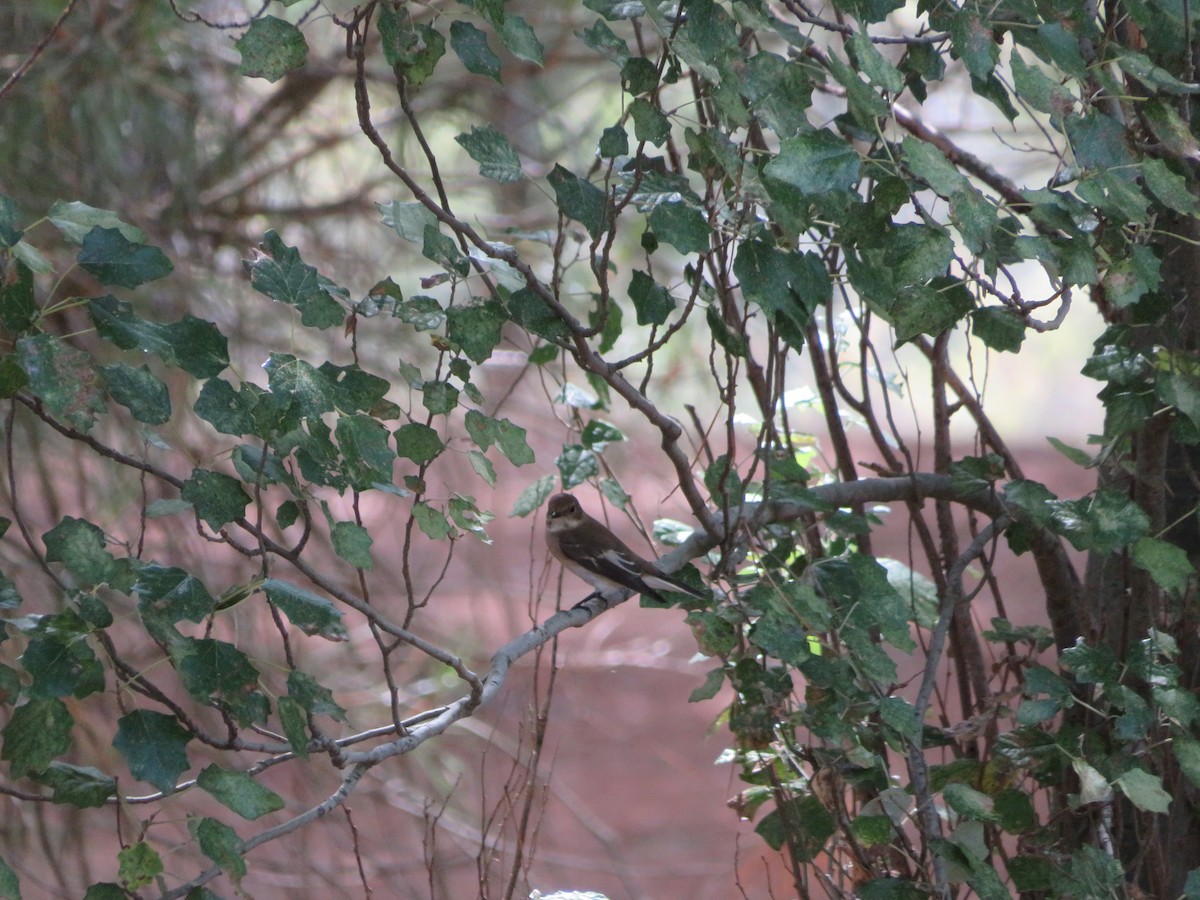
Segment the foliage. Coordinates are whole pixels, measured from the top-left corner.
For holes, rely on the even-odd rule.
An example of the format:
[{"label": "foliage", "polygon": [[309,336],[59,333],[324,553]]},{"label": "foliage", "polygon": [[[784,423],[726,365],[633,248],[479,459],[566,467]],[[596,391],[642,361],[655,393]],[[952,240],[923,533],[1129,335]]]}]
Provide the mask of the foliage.
[{"label": "foliage", "polygon": [[[501,121],[473,123],[443,148],[427,142],[412,101],[460,66],[473,82],[503,82],[517,65],[544,66],[548,51],[515,1],[419,6],[372,0],[344,16],[305,21],[283,9],[241,25],[238,72],[272,82],[300,77],[320,29],[342,29],[360,133],[386,167],[394,193],[380,219],[422,262],[409,284],[378,270],[361,296],[310,264],[275,221],[244,266],[250,286],[302,335],[343,335],[344,365],[308,353],[306,339],[279,340],[256,378],[230,364],[237,335],[205,315],[158,316],[150,292],[174,276],[171,256],[118,214],[77,201],[27,209],[18,197],[0,197],[0,374],[13,516],[2,523],[25,565],[0,579],[4,762],[22,797],[79,807],[132,802],[111,761],[88,757],[74,741],[81,709],[109,711],[109,739],[131,777],[155,788],[110,872],[123,888],[181,896],[223,874],[238,888],[254,847],[287,836],[345,802],[367,772],[437,737],[495,696],[513,662],[605,612],[605,597],[558,613],[498,649],[482,674],[423,632],[423,614],[438,590],[372,581],[380,537],[361,510],[375,500],[403,523],[406,565],[419,537],[450,568],[459,539],[485,539],[492,514],[476,496],[503,476],[527,484],[512,513],[533,515],[556,487],[520,416],[498,414],[482,371],[497,352],[517,348],[575,432],[554,461],[563,490],[592,484],[617,509],[630,501],[604,454],[625,436],[609,412],[631,409],[693,517],[663,566],[704,558],[711,602],[678,598],[711,670],[692,699],[728,698],[729,761],[745,783],[736,808],[787,861],[796,892],[868,897],[1041,892],[1043,896],[1178,895],[1198,884],[1200,773],[1195,560],[1200,388],[1195,319],[1197,219],[1191,18],[1177,6],[1146,2],[971,5],[840,2],[826,15],[794,2],[585,3],[596,16],[573,39],[602,62],[609,117],[573,156],[535,165]],[[1109,323],[1083,370],[1098,382],[1108,418],[1091,451],[1059,447],[1100,474],[1094,493],[1064,500],[1027,475],[952,352],[964,334],[973,352],[1036,353],[1038,335],[1064,323],[1074,296],[1087,294]],[[138,483],[137,517],[73,508],[39,529],[19,486],[27,464],[18,427],[88,448],[110,478]],[[1031,118],[1054,170],[1041,186],[1004,176],[913,113],[952,82],[1008,119]],[[378,721],[352,727],[336,690],[304,665],[318,639],[371,653],[390,697]],[[530,183],[544,229],[508,235],[452,194],[440,164],[464,153],[499,195]],[[931,464],[897,426],[885,341],[916,349],[932,380]],[[1035,560],[1050,626],[1008,620],[993,566],[1002,544]],[[664,363],[703,344],[711,406],[695,417],[700,463],[687,449]],[[159,517],[242,556],[241,576],[221,583],[147,538]],[[187,838],[207,863],[167,875],[154,812],[199,791],[219,804],[220,818],[188,805]],[[328,767],[339,782],[322,802],[298,813],[258,777],[283,764]],[[797,424],[784,373],[802,358],[811,365],[830,461]],[[902,564],[874,552],[881,503],[902,507],[920,554]],[[377,118],[385,81],[419,144],[418,157],[396,154]],[[453,677],[446,701],[432,710],[406,706],[402,678]],[[951,418],[970,420],[978,450],[963,457],[951,442]],[[864,425],[872,461],[864,467],[847,430],[852,416]],[[203,424],[220,449],[190,452],[180,440]],[[990,593],[998,615],[981,631],[971,615]],[[342,571],[312,563],[311,545],[331,546]],[[238,623],[261,612],[275,629],[245,635]],[[383,367],[367,349],[374,342],[398,349]],[[1090,557],[1082,583],[1066,545]],[[1051,287],[1030,298],[1033,267]],[[453,457],[466,456],[472,475],[453,476]],[[4,892],[17,879],[0,864]]]}]

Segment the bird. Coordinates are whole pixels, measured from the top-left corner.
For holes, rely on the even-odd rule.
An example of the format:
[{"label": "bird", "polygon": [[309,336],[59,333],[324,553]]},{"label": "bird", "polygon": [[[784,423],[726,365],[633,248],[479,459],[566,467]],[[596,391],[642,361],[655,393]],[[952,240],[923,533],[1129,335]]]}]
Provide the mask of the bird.
[{"label": "bird", "polygon": [[701,600],[710,599],[697,590],[664,573],[653,563],[635,553],[603,524],[585,512],[575,497],[569,493],[559,493],[549,499],[546,517],[546,542],[551,553],[567,569],[595,588],[577,607],[598,595],[609,599],[607,595],[624,590],[640,593],[666,603],[658,591],[680,592]]}]

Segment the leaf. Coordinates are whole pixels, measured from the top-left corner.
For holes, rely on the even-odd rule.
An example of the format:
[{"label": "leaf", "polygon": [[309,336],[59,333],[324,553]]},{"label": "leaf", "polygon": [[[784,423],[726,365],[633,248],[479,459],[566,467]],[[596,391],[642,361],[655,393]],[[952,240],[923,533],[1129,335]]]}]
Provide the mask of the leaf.
[{"label": "leaf", "polygon": [[88,310],[99,335],[122,349],[136,349],[157,354],[167,365],[180,368],[196,378],[210,378],[219,374],[229,363],[227,340],[213,323],[187,315],[177,322],[162,324],[146,321],[135,314],[131,304],[108,295],[88,300]]},{"label": "leaf", "polygon": [[544,300],[529,288],[521,288],[513,293],[508,299],[508,312],[513,322],[530,332],[551,341],[561,341],[570,336],[570,330],[556,312],[548,306]]},{"label": "leaf", "polygon": [[601,453],[609,444],[625,440],[625,436],[616,426],[599,419],[592,419],[587,422],[581,433],[580,439],[583,446]]},{"label": "leaf", "polygon": [[503,305],[494,299],[468,306],[452,306],[446,311],[447,325],[447,337],[461,348],[468,358],[478,364],[489,358],[501,339],[502,328],[507,319]]},{"label": "leaf", "polygon": [[55,803],[73,806],[80,809],[104,806],[107,800],[116,794],[117,783],[115,779],[94,768],[74,765],[56,761],[50,764],[46,770],[35,776],[35,780],[52,788],[52,799]]},{"label": "leaf", "polygon": [[141,841],[118,851],[118,876],[122,885],[129,891],[135,891],[153,882],[164,870],[163,863],[158,853],[145,842]]},{"label": "leaf", "polygon": [[342,620],[342,615],[328,599],[281,580],[269,578],[262,585],[269,601],[278,607],[287,617],[291,623],[310,636],[319,636],[332,641],[343,641],[349,638]]},{"label": "leaf", "polygon": [[455,139],[480,166],[480,174],[500,183],[512,183],[520,180],[522,175],[520,161],[505,135],[489,124],[482,127],[472,126],[470,134],[458,134]]},{"label": "leaf", "polygon": [[630,55],[626,42],[615,34],[610,27],[601,20],[597,19],[589,28],[575,32],[576,36],[587,46],[609,61],[623,67]]},{"label": "leaf", "polygon": [[635,138],[640,142],[647,142],[657,147],[661,147],[670,135],[671,129],[670,122],[664,114],[643,97],[637,97],[629,106],[629,113],[634,125]]},{"label": "leaf", "polygon": [[422,532],[431,539],[440,540],[452,535],[453,529],[443,513],[424,502],[418,502],[413,506],[412,514]]},{"label": "leaf", "polygon": [[435,415],[451,413],[457,406],[460,391],[448,382],[442,381],[431,381],[425,383],[422,389],[423,395],[423,404],[430,413]]},{"label": "leaf", "polygon": [[422,203],[414,201],[410,202],[391,201],[377,204],[382,216],[383,223],[394,230],[401,238],[413,243],[423,243],[425,228],[429,226],[437,227],[437,220],[433,213]]},{"label": "leaf", "polygon": [[602,190],[589,182],[575,175],[557,163],[547,179],[555,194],[557,207],[564,215],[581,223],[594,241],[607,230],[607,197]]},{"label": "leaf", "polygon": [[296,26],[273,16],[268,15],[251,21],[246,33],[234,43],[242,57],[238,68],[239,74],[249,77],[258,77],[273,83],[284,77],[288,72],[303,66],[307,58],[308,46],[304,36]]},{"label": "leaf", "polygon": [[463,256],[453,238],[442,234],[436,225],[427,225],[424,230],[422,248],[422,255],[427,259],[438,264],[448,273],[452,276],[465,277],[469,274],[470,264],[467,258]]},{"label": "leaf", "polygon": [[163,252],[157,248],[130,241],[116,228],[95,227],[84,237],[77,261],[81,267],[103,284],[131,288],[164,277],[173,271],[173,265]]},{"label": "leaf", "polygon": [[451,47],[469,72],[491,78],[497,82],[501,82],[500,73],[501,65],[500,60],[489,47],[486,34],[472,24],[462,21],[453,21],[450,27],[450,41]]},{"label": "leaf", "polygon": [[7,248],[15,246],[22,238],[24,231],[17,226],[20,219],[20,213],[14,200],[9,196],[0,194],[0,246]]},{"label": "leaf", "polygon": [[216,602],[201,581],[181,568],[147,564],[139,568],[133,590],[139,595],[140,601],[139,607],[144,614],[151,612],[171,624],[183,619],[199,623],[213,612]]},{"label": "leaf", "polygon": [[1134,564],[1149,573],[1156,584],[1165,590],[1178,594],[1182,593],[1196,574],[1187,553],[1180,547],[1165,541],[1149,537],[1142,537],[1131,546],[1131,557]]},{"label": "leaf", "polygon": [[84,239],[94,228],[99,227],[117,230],[128,241],[135,244],[144,244],[148,238],[142,230],[123,221],[112,211],[96,208],[79,201],[56,201],[50,208],[46,216],[68,241],[77,245],[82,244]]},{"label": "leaf", "polygon": [[544,65],[544,47],[524,18],[510,11],[506,11],[497,33],[505,46],[515,57],[540,66]]},{"label": "leaf", "polygon": [[563,490],[568,491],[591,478],[598,475],[600,470],[598,459],[593,451],[578,445],[566,445],[555,461],[560,474]]},{"label": "leaf", "polygon": [[494,444],[498,445],[504,456],[515,466],[521,466],[535,461],[534,453],[528,444],[526,430],[514,424],[507,418],[497,419],[483,415],[474,409],[466,414],[465,422],[468,432],[479,447],[485,450]]},{"label": "leaf", "polygon": [[246,773],[222,768],[215,764],[211,764],[199,772],[197,783],[199,787],[214,797],[220,803],[243,818],[251,821],[271,812],[284,808],[284,800],[276,793],[261,785]]},{"label": "leaf", "polygon": [[684,201],[659,203],[651,212],[648,222],[650,227],[658,237],[670,244],[682,254],[699,253],[708,250],[711,230],[703,214],[693,206]]},{"label": "leaf", "polygon": [[28,329],[36,319],[37,313],[34,291],[34,282],[33,273],[29,266],[18,259],[14,259],[6,265],[0,256],[0,323],[9,330],[15,332],[22,332]]},{"label": "leaf", "polygon": [[421,423],[410,423],[400,427],[394,433],[398,456],[408,459],[419,465],[430,462],[442,452],[444,445],[435,429]]},{"label": "leaf", "polygon": [[510,517],[524,517],[540,508],[554,491],[554,475],[545,475],[525,488],[519,496],[510,513]]},{"label": "leaf", "polygon": [[823,129],[781,142],[779,154],[769,161],[764,169],[764,176],[781,182],[797,189],[804,195],[816,195],[848,190],[858,182],[860,171],[860,158],[852,146],[829,130]]},{"label": "leaf", "polygon": [[584,0],[583,5],[587,8],[601,15],[609,21],[638,18],[645,15],[645,7],[642,0]]},{"label": "leaf", "polygon": [[1000,823],[1000,815],[994,811],[994,800],[989,796],[960,783],[952,783],[945,786],[943,795],[949,807],[964,818],[991,823]]},{"label": "leaf", "polygon": [[1134,767],[1116,779],[1115,784],[1139,810],[1164,815],[1168,813],[1172,797],[1162,788],[1162,777],[1151,774],[1140,768]]},{"label": "leaf", "polygon": [[301,759],[307,759],[309,755],[309,735],[308,724],[304,709],[293,697],[282,697],[277,700],[277,711],[284,734],[294,753]]},{"label": "leaf", "polygon": [[233,828],[213,818],[205,817],[194,824],[194,833],[202,853],[211,860],[237,883],[247,874],[247,866],[241,854],[242,842]]},{"label": "leaf", "polygon": [[881,54],[865,31],[855,30],[851,38],[850,44],[861,70],[873,84],[892,94],[899,94],[904,88],[904,79],[898,69]]},{"label": "leaf", "polygon": [[1051,436],[1047,436],[1047,441],[1060,453],[1077,465],[1085,467],[1091,467],[1096,461],[1094,457],[1086,451],[1069,445],[1059,439]]},{"label": "leaf", "polygon": [[26,691],[30,698],[47,698],[71,695],[82,698],[104,689],[104,668],[87,642],[77,635],[45,634],[31,637],[20,660],[33,682]]},{"label": "leaf", "polygon": [[321,329],[342,325],[347,311],[341,302],[348,302],[348,296],[344,290],[320,274],[315,268],[304,263],[297,249],[286,245],[274,230],[269,230],[264,236],[261,246],[263,252],[243,263],[250,276],[253,289],[276,301],[293,306],[301,312],[301,323],[306,326]]},{"label": "leaf", "polygon": [[97,413],[105,409],[98,387],[94,362],[88,354],[69,345],[53,335],[37,334],[20,338],[16,343],[17,358],[26,377],[29,389],[41,400],[49,413],[64,420],[79,431],[88,432],[94,424]]},{"label": "leaf", "polygon": [[1188,125],[1175,109],[1173,103],[1159,97],[1151,99],[1142,106],[1141,113],[1153,133],[1172,154],[1181,159],[1186,159],[1193,162],[1200,161],[1200,143],[1192,133]]},{"label": "leaf", "polygon": [[71,746],[70,733],[75,721],[65,704],[57,698],[32,699],[13,710],[2,732],[3,742],[0,758],[9,762],[11,778],[17,779],[45,771],[56,757],[67,752]]},{"label": "leaf", "polygon": [[1160,159],[1147,159],[1142,162],[1142,174],[1146,185],[1155,198],[1169,208],[1183,215],[1194,216],[1200,215],[1200,198],[1195,197],[1189,189],[1185,178],[1170,169],[1166,162]]},{"label": "leaf", "polygon": [[331,539],[335,553],[341,558],[355,567],[369,571],[373,570],[373,561],[370,554],[370,549],[374,542],[368,531],[360,525],[352,522],[341,521],[334,524],[331,530]]},{"label": "leaf", "polygon": [[326,715],[343,724],[347,721],[346,711],[334,701],[331,691],[306,673],[294,668],[288,675],[288,696],[309,713],[313,715]]},{"label": "leaf", "polygon": [[165,384],[144,365],[137,369],[121,364],[113,364],[99,367],[104,385],[113,400],[126,407],[137,421],[151,425],[159,425],[168,422],[172,413],[169,393]]},{"label": "leaf", "polygon": [[152,784],[164,793],[173,792],[178,776],[190,766],[185,749],[192,735],[172,716],[148,710],[136,710],[120,718],[113,746],[123,754],[134,777]]},{"label": "leaf", "polygon": [[339,417],[335,430],[335,435],[344,460],[344,473],[354,487],[359,490],[366,490],[376,483],[391,484],[393,475],[393,464],[396,458],[389,445],[389,432],[383,424],[371,416],[359,414]]},{"label": "leaf", "polygon": [[675,301],[667,289],[658,284],[647,274],[640,270],[634,270],[628,292],[637,313],[637,321],[639,325],[659,325],[664,324],[675,307]]},{"label": "leaf", "polygon": [[191,477],[183,484],[180,493],[181,499],[191,504],[199,517],[214,531],[218,531],[225,525],[242,517],[251,499],[237,479],[222,473],[197,468],[192,471]]},{"label": "leaf", "polygon": [[598,143],[598,154],[603,158],[612,158],[627,155],[629,151],[629,142],[627,133],[620,125],[604,128]]},{"label": "leaf", "polygon": [[126,590],[132,582],[130,563],[127,559],[118,560],[107,550],[104,532],[99,527],[88,521],[67,516],[63,518],[55,527],[43,535],[48,562],[60,562],[86,585],[91,586],[109,584],[119,590]]}]

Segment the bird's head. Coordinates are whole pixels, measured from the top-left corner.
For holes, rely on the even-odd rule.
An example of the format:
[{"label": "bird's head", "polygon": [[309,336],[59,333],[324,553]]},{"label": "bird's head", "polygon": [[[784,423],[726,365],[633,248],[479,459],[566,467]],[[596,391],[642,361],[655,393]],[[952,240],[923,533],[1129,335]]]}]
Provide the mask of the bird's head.
[{"label": "bird's head", "polygon": [[560,493],[551,497],[547,506],[546,521],[548,530],[555,532],[574,526],[581,522],[584,516],[583,510],[576,499],[570,493]]}]

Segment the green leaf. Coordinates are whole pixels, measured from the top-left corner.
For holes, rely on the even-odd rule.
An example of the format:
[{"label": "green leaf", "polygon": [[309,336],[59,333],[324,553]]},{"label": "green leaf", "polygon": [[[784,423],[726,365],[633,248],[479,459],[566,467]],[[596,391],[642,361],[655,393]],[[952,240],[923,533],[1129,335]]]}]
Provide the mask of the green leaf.
[{"label": "green leaf", "polygon": [[249,77],[258,77],[273,83],[284,77],[288,72],[303,66],[307,59],[308,46],[304,36],[295,25],[270,15],[251,20],[247,32],[234,43],[242,57],[238,68],[239,74]]},{"label": "green leaf", "polygon": [[723,667],[719,667],[708,672],[703,683],[692,691],[688,699],[689,703],[699,702],[715,697],[725,682],[725,671]]},{"label": "green leaf", "polygon": [[1159,814],[1168,814],[1172,797],[1162,788],[1162,780],[1160,776],[1150,774],[1143,769],[1134,767],[1116,779],[1115,784],[1127,796],[1134,806],[1143,811]]},{"label": "green leaf", "polygon": [[169,420],[172,412],[169,393],[165,384],[144,365],[137,369],[121,364],[114,364],[98,367],[105,387],[114,401],[126,407],[137,421],[151,425],[162,425]]},{"label": "green leaf", "polygon": [[544,300],[529,288],[522,288],[513,293],[508,299],[508,312],[513,322],[530,332],[551,341],[559,342],[570,336],[570,330],[556,312],[548,306]]},{"label": "green leaf", "polygon": [[519,158],[505,135],[489,124],[482,127],[473,126],[470,134],[459,134],[455,139],[480,166],[480,174],[500,183],[512,183],[520,180],[522,174]]},{"label": "green leaf", "polygon": [[84,239],[94,228],[99,227],[118,230],[129,242],[136,244],[144,244],[148,238],[142,230],[123,221],[114,212],[93,207],[79,201],[56,201],[50,208],[47,217],[69,242],[79,245],[83,243]]},{"label": "green leaf", "polygon": [[113,746],[124,755],[131,772],[136,779],[151,783],[164,793],[172,792],[179,776],[189,765],[186,750],[191,735],[173,716],[146,710],[136,710],[120,718]]},{"label": "green leaf", "polygon": [[465,417],[464,423],[473,441],[484,451],[496,443],[507,459],[517,467],[533,462],[535,458],[533,452],[528,446],[526,430],[514,424],[508,419],[496,419],[485,415],[475,410],[469,410]]},{"label": "green leaf", "polygon": [[634,124],[634,131],[636,139],[640,142],[647,142],[657,147],[661,147],[670,135],[671,128],[669,120],[663,113],[644,98],[638,97],[629,105],[629,113]]},{"label": "green leaf", "polygon": [[618,124],[604,129],[598,144],[598,153],[603,158],[612,158],[627,155],[629,151],[629,144],[627,132]]},{"label": "green leaf", "polygon": [[1055,501],[1051,503],[1053,526],[1079,550],[1093,550],[1100,553],[1116,552],[1145,535],[1149,529],[1149,518],[1134,501],[1116,491],[1102,490],[1089,499]]},{"label": "green leaf", "polygon": [[34,291],[33,271],[23,262],[15,258],[6,264],[0,256],[0,324],[12,332],[24,332],[35,321],[37,313]]},{"label": "green leaf", "polygon": [[497,478],[494,467],[490,461],[481,451],[471,449],[468,453],[468,458],[473,470],[491,486],[495,486]]},{"label": "green leaf", "polygon": [[656,205],[649,217],[648,224],[657,236],[671,245],[682,254],[703,252],[709,249],[709,238],[711,230],[703,214],[693,206],[685,202],[666,202]]},{"label": "green leaf", "polygon": [[1189,189],[1187,179],[1171,170],[1165,161],[1158,159],[1147,159],[1142,162],[1142,173],[1146,186],[1159,201],[1169,208],[1183,215],[1194,216],[1200,215],[1200,198],[1195,197]]},{"label": "green leaf", "polygon": [[1005,307],[985,307],[971,312],[972,331],[988,347],[996,351],[1019,352],[1025,337],[1025,325],[1020,316]]},{"label": "green leaf", "polygon": [[332,641],[343,641],[349,638],[342,620],[342,615],[328,599],[289,583],[271,577],[263,583],[263,589],[269,600],[285,614],[291,623],[310,636],[319,636]]},{"label": "green leaf", "polygon": [[286,245],[274,230],[269,230],[264,236],[261,246],[264,253],[244,262],[254,289],[275,301],[294,306],[301,314],[301,323],[306,326],[321,329],[342,325],[347,311],[341,303],[349,301],[347,293],[312,267],[304,263],[297,249]]},{"label": "green leaf", "polygon": [[624,66],[630,55],[626,42],[615,34],[610,27],[601,20],[597,19],[590,27],[576,32],[576,36],[588,47],[618,66]]},{"label": "green leaf", "polygon": [[396,316],[405,322],[411,325],[418,331],[428,331],[440,327],[445,320],[445,312],[434,298],[422,295],[417,295],[397,306],[396,311]]},{"label": "green leaf", "polygon": [[87,642],[78,635],[64,635],[51,633],[31,637],[20,661],[33,680],[26,694],[33,698],[63,697],[69,694],[81,699],[104,689],[104,668]]},{"label": "green leaf", "polygon": [[181,368],[195,378],[212,378],[229,365],[227,340],[213,323],[187,315],[175,323],[162,324],[146,321],[134,314],[132,305],[108,295],[88,300],[88,311],[100,336],[124,350],[136,349],[156,354],[168,365]]},{"label": "green leaf", "polygon": [[119,865],[118,876],[122,885],[129,891],[135,891],[150,884],[165,870],[160,855],[143,840],[119,851],[118,856]]},{"label": "green leaf", "polygon": [[850,144],[830,131],[824,129],[781,142],[779,154],[764,167],[764,176],[781,182],[799,190],[801,194],[815,196],[837,191],[849,190],[857,183],[860,173],[860,160],[858,154]]},{"label": "green leaf", "polygon": [[539,66],[544,65],[544,49],[533,30],[522,17],[506,10],[497,32],[505,47],[516,57]]},{"label": "green leaf", "polygon": [[625,440],[623,433],[614,425],[599,419],[591,419],[583,428],[580,438],[583,446],[601,453],[609,444]]},{"label": "green leaf", "polygon": [[370,553],[373,540],[366,529],[356,523],[345,521],[335,522],[331,530],[331,539],[335,553],[341,558],[355,567],[369,571],[373,569],[373,562]]},{"label": "green leaf", "polygon": [[1001,817],[994,810],[994,800],[989,796],[960,783],[952,783],[945,786],[943,795],[949,807],[964,818],[992,823],[999,823]]},{"label": "green leaf", "polygon": [[422,532],[431,539],[438,540],[446,538],[452,534],[453,529],[443,513],[426,503],[418,502],[412,507],[412,514]]},{"label": "green leaf", "polygon": [[94,423],[97,413],[104,410],[104,404],[97,386],[97,378],[92,357],[50,334],[37,334],[20,338],[16,343],[17,357],[26,376],[29,389],[41,400],[48,412],[83,432],[89,431]]},{"label": "green leaf", "polygon": [[190,694],[199,701],[221,705],[233,711],[243,721],[253,721],[255,711],[253,698],[260,674],[242,651],[229,643],[209,638],[181,638],[176,640],[171,649],[181,680]]},{"label": "green leaf", "polygon": [[604,191],[587,181],[578,177],[557,163],[547,179],[555,194],[557,207],[564,215],[581,223],[594,241],[607,230],[607,198]]},{"label": "green leaf", "polygon": [[20,219],[20,213],[14,200],[6,195],[0,194],[0,246],[7,248],[15,246],[22,238],[24,231],[17,226]]},{"label": "green leaf", "polygon": [[560,474],[563,490],[569,490],[598,475],[600,470],[598,459],[593,451],[578,445],[566,445],[555,461]]},{"label": "green leaf", "polygon": [[11,778],[17,779],[45,771],[56,757],[67,752],[71,746],[70,732],[75,722],[66,705],[58,698],[32,699],[13,710],[7,724],[2,731],[3,743],[0,758],[9,762]]},{"label": "green leaf", "polygon": [[431,25],[420,25],[413,27],[410,16],[406,13],[402,16],[395,7],[388,5],[379,6],[379,30],[385,59],[410,86],[418,86],[428,78],[445,52],[445,38]]},{"label": "green leaf", "polygon": [[157,248],[130,241],[116,228],[95,227],[85,236],[77,260],[80,266],[104,285],[114,285],[130,288],[164,277],[173,271],[173,265],[163,252]]},{"label": "green leaf", "polygon": [[607,20],[612,21],[637,18],[645,15],[645,8],[641,0],[584,0],[583,5],[588,9],[601,15]]},{"label": "green leaf", "polygon": [[510,513],[510,517],[525,517],[541,507],[554,491],[554,475],[545,475],[525,488],[519,496]]},{"label": "green leaf", "polygon": [[1131,556],[1135,565],[1149,573],[1156,584],[1165,590],[1175,593],[1182,593],[1196,573],[1185,551],[1180,547],[1166,541],[1144,536],[1132,545]]},{"label": "green leaf", "polygon": [[53,789],[52,799],[55,803],[73,806],[80,809],[104,806],[107,800],[116,794],[117,784],[115,779],[94,768],[72,765],[55,760],[34,779]]},{"label": "green leaf", "polygon": [[28,377],[20,362],[17,353],[0,354],[0,396],[7,399],[14,396],[29,383]]},{"label": "green leaf", "polygon": [[133,586],[141,601],[139,607],[144,615],[151,613],[172,624],[182,619],[198,623],[213,612],[216,602],[201,581],[181,568],[147,564],[138,569],[136,582]]},{"label": "green leaf", "polygon": [[942,152],[927,142],[907,135],[901,143],[904,155],[904,164],[913,174],[941,196],[948,197],[970,189],[970,182],[945,156]]},{"label": "green leaf", "polygon": [[132,582],[130,565],[127,559],[117,560],[106,548],[106,540],[102,530],[88,521],[65,516],[55,527],[42,536],[47,552],[46,557],[48,562],[61,562],[86,585],[93,586],[107,583],[119,590],[127,589]]},{"label": "green leaf", "polygon": [[444,445],[435,429],[420,423],[410,423],[402,426],[394,432],[398,455],[420,465],[430,462],[442,452]]},{"label": "green leaf", "polygon": [[188,827],[192,827],[201,851],[237,883],[247,874],[247,866],[241,854],[242,842],[233,828],[213,818],[205,817],[196,822],[190,821]]},{"label": "green leaf", "polygon": [[288,675],[288,697],[300,705],[304,710],[313,715],[324,715],[344,724],[347,720],[346,711],[334,701],[331,691],[306,673],[294,668]]},{"label": "green leaf", "polygon": [[1200,142],[1193,134],[1189,126],[1174,108],[1174,102],[1157,96],[1141,106],[1140,114],[1148,124],[1151,130],[1173,156],[1195,162],[1200,161]]},{"label": "green leaf", "polygon": [[453,21],[450,27],[450,41],[451,47],[462,62],[467,71],[479,75],[489,77],[500,83],[500,60],[489,47],[486,34],[472,24],[462,21]]},{"label": "green leaf", "polygon": [[357,490],[366,490],[376,483],[391,484],[396,456],[389,445],[389,432],[383,424],[371,416],[360,414],[340,417],[336,424],[335,435],[344,459],[344,473]]},{"label": "green leaf", "polygon": [[309,755],[309,735],[308,724],[304,709],[293,697],[282,697],[277,700],[277,711],[284,734],[290,746],[297,756],[302,759],[307,759]]},{"label": "green leaf", "polygon": [[424,204],[415,201],[409,202],[391,201],[377,204],[382,216],[383,223],[394,230],[403,239],[413,243],[423,243],[426,226],[437,227],[437,218]]},{"label": "green leaf", "polygon": [[879,52],[865,30],[855,30],[851,38],[850,45],[861,70],[873,84],[892,94],[899,94],[904,88],[904,80],[899,70]]},{"label": "green leaf", "polygon": [[628,292],[635,307],[638,325],[659,325],[664,324],[675,307],[675,301],[666,288],[659,285],[647,274],[640,270],[634,270]]},{"label": "green leaf", "polygon": [[225,525],[242,517],[251,499],[237,479],[222,473],[197,468],[192,471],[191,477],[183,484],[180,493],[181,499],[191,504],[199,517],[214,531],[218,531]]},{"label": "green leaf", "polygon": [[460,391],[448,382],[442,381],[431,381],[425,383],[422,389],[424,406],[432,414],[450,414],[457,406]]},{"label": "green leaf", "polygon": [[787,801],[786,809],[776,808],[761,820],[754,830],[775,850],[780,850],[785,842],[791,847],[794,858],[802,862],[811,862],[817,858],[828,840],[836,830],[836,822],[831,814],[815,796],[809,795],[799,799]]},{"label": "green leaf", "polygon": [[424,230],[422,250],[422,255],[427,259],[438,264],[450,275],[460,277],[466,277],[470,270],[470,264],[467,258],[462,255],[455,241],[451,237],[441,234],[437,226],[433,225],[427,225]]},{"label": "green leaf", "polygon": [[472,362],[480,363],[489,358],[501,339],[502,328],[507,319],[503,305],[495,299],[468,306],[453,306],[446,311],[447,325],[447,337],[461,348]]},{"label": "green leaf", "polygon": [[260,784],[245,772],[223,769],[215,764],[210,764],[198,774],[197,785],[211,795],[221,804],[247,820],[254,820],[266,814],[284,808],[285,804],[281,796]]},{"label": "green leaf", "polygon": [[1200,786],[1200,742],[1190,738],[1179,736],[1172,739],[1172,748],[1181,770],[1193,786]]}]

